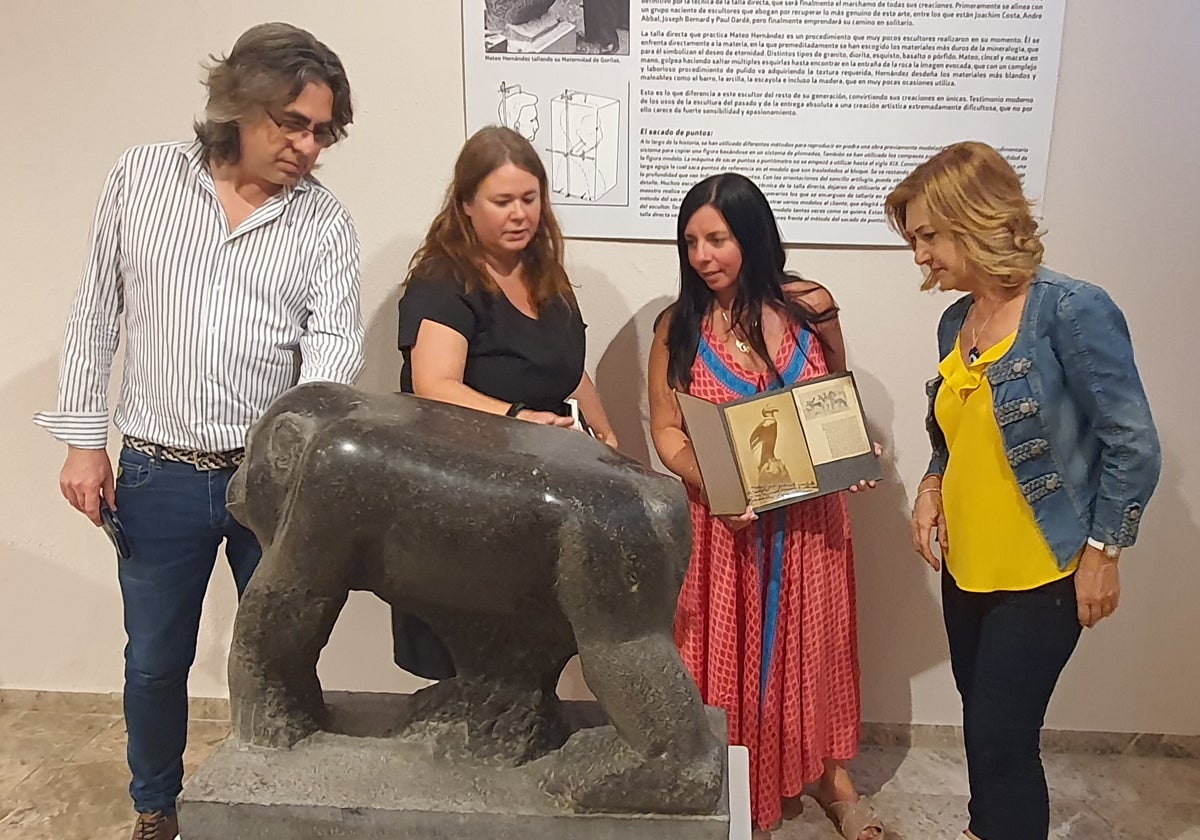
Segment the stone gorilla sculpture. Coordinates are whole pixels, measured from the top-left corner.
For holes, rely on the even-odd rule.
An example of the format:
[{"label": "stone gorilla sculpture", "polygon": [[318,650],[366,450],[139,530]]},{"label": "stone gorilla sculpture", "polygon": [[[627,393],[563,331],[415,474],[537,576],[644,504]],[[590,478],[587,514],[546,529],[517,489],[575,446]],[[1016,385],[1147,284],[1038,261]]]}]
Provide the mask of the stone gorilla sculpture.
[{"label": "stone gorilla sculpture", "polygon": [[[674,606],[690,551],[691,531],[683,488],[577,432],[540,426],[403,395],[370,395],[339,384],[309,384],[292,389],[273,405],[250,434],[245,461],[229,486],[229,509],[261,539],[264,556],[239,605],[229,663],[232,722],[238,739],[262,746],[289,747],[328,724],[316,663],[350,590],[371,590],[395,608],[420,618],[442,639],[453,658],[458,675],[417,693],[407,718],[396,723],[398,735],[431,737],[450,756],[522,764],[544,756],[544,787],[581,810],[712,813],[722,792],[724,748],[710,728],[696,687],[684,669],[671,639]],[[563,666],[578,651],[588,683],[616,727],[566,735],[557,714],[556,684]]]}]

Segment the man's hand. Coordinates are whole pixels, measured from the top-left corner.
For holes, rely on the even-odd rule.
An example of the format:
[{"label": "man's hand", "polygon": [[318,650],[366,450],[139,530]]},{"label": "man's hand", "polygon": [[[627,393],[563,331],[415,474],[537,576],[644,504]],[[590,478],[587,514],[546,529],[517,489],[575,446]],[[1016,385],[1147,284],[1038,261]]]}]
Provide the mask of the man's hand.
[{"label": "man's hand", "polygon": [[102,525],[99,510],[102,496],[112,510],[116,510],[114,477],[107,451],[103,449],[85,449],[69,446],[66,460],[60,474],[60,490],[71,506],[84,514],[97,526]]}]

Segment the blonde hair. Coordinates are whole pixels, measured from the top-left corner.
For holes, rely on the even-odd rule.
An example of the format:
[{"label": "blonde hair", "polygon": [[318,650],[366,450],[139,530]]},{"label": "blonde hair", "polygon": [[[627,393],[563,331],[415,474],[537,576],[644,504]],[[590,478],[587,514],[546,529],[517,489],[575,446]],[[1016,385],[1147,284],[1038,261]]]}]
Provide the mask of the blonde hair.
[{"label": "blonde hair", "polygon": [[492,125],[479,130],[464,145],[455,164],[453,181],[448,188],[440,211],[411,261],[406,283],[422,270],[424,264],[437,260],[449,260],[468,287],[476,285],[495,295],[503,293],[485,269],[481,247],[471,222],[462,206],[473,199],[481,183],[495,170],[509,162],[534,176],[539,184],[541,207],[539,225],[530,244],[525,247],[521,257],[537,310],[557,296],[573,304],[575,299],[563,262],[564,243],[562,233],[551,207],[547,174],[539,156],[528,140],[509,128]]},{"label": "blonde hair", "polygon": [[[1008,162],[993,148],[985,143],[970,141],[949,146],[915,168],[885,199],[885,212],[891,227],[912,244],[906,228],[907,205],[919,198],[924,200],[932,224],[938,232],[950,235],[961,248],[967,261],[1007,289],[1019,289],[1031,282],[1042,261],[1044,250],[1038,225],[1031,212],[1032,202],[1025,197],[1019,177]],[[931,289],[935,283],[927,278],[921,289]]]}]

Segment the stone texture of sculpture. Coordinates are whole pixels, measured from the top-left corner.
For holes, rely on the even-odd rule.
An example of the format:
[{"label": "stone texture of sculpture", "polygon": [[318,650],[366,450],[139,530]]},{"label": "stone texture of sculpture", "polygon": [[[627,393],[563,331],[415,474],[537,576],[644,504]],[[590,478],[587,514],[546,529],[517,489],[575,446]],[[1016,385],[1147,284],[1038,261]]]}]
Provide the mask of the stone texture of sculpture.
[{"label": "stone texture of sculpture", "polygon": [[[230,511],[260,537],[265,555],[239,607],[229,665],[233,735],[248,745],[288,748],[330,724],[315,666],[350,590],[368,590],[431,626],[452,654],[458,675],[419,692],[392,728],[398,738],[434,743],[437,755],[451,760],[536,768],[541,789],[577,811],[713,814],[723,791],[724,744],[714,735],[694,684],[684,669],[670,637],[674,606],[690,550],[690,524],[682,487],[577,432],[534,425],[406,396],[372,395],[341,385],[309,384],[286,393],[251,431],[246,460],[229,488]],[[614,726],[569,733],[562,723],[555,688],[561,669],[577,651],[588,683]]]}]

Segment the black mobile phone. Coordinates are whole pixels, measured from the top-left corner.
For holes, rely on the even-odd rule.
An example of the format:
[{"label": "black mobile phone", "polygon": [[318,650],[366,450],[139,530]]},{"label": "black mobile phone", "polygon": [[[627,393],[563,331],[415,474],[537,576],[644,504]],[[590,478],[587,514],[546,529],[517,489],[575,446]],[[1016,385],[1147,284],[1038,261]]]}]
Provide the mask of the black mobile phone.
[{"label": "black mobile phone", "polygon": [[100,513],[103,529],[113,544],[120,559],[129,559],[131,555],[129,540],[120,521],[112,510],[102,498],[100,504]]}]

